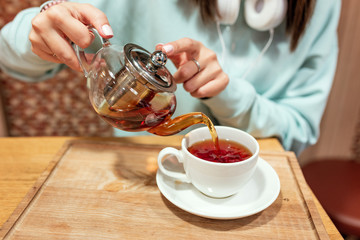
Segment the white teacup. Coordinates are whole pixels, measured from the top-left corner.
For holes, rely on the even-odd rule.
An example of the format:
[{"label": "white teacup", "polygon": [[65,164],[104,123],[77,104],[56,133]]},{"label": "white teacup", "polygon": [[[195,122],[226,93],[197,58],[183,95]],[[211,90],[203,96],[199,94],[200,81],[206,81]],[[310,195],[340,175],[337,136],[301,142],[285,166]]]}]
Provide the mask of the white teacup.
[{"label": "white teacup", "polygon": [[[181,143],[181,151],[171,147],[164,148],[160,152],[158,158],[158,165],[161,172],[167,176],[183,182],[191,183],[201,192],[211,197],[220,198],[227,197],[237,193],[242,187],[252,176],[255,170],[259,152],[259,147],[258,143],[254,137],[247,133],[238,129],[222,126],[215,126],[219,139],[224,139],[233,141],[241,144],[246,147],[251,151],[252,155],[250,158],[242,161],[231,163],[223,163],[213,162],[201,159],[195,156],[188,151],[188,147],[205,139],[212,139],[208,127],[198,128],[186,134]],[[178,172],[166,168],[163,163],[163,159],[169,155],[175,156],[178,162],[183,164],[183,166],[185,173]]]}]

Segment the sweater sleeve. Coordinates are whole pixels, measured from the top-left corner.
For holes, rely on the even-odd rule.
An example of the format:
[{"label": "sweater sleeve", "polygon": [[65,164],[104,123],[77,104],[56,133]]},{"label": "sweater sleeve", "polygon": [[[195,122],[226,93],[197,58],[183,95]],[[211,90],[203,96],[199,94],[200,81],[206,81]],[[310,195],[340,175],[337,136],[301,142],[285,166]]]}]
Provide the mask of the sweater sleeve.
[{"label": "sweater sleeve", "polygon": [[[321,119],[331,87],[336,67],[338,51],[337,42],[337,27],[340,10],[340,1],[334,1],[331,7],[323,8],[318,6],[311,23],[317,26],[308,28],[306,41],[310,41],[304,49],[297,49],[301,56],[305,54],[302,52],[306,49],[306,54],[295,73],[279,84],[281,89],[276,89],[279,94],[271,96],[257,93],[256,88],[245,79],[234,78],[230,77],[230,84],[220,95],[204,101],[219,123],[242,129],[259,138],[264,137],[277,137],[282,143],[286,150],[291,150],[298,154],[309,145],[315,143],[319,134],[319,128]],[[274,78],[274,85],[278,84],[278,80]]]},{"label": "sweater sleeve", "polygon": [[43,60],[31,51],[31,44],[28,37],[31,29],[31,21],[39,12],[39,8],[29,8],[18,13],[14,20],[10,22],[1,29],[0,34],[0,66],[1,70],[13,77],[22,80],[30,82],[40,81],[54,76],[63,66],[62,65]]}]

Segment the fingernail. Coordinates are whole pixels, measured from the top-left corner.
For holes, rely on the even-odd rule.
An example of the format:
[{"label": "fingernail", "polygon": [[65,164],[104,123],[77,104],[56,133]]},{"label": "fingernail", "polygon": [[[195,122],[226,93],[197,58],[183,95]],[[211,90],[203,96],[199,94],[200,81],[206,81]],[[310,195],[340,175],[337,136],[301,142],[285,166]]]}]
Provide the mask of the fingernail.
[{"label": "fingernail", "polygon": [[102,30],[105,35],[108,36],[113,36],[113,31],[111,27],[107,24],[106,24],[102,26]]},{"label": "fingernail", "polygon": [[172,53],[170,52],[174,51],[174,47],[171,45],[164,45],[162,48],[164,49],[166,53]]}]

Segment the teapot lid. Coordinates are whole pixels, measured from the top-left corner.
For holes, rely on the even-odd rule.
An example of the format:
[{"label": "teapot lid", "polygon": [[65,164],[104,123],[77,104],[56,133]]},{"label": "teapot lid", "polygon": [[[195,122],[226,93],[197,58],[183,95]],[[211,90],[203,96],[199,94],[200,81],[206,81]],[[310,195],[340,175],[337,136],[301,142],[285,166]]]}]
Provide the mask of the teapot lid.
[{"label": "teapot lid", "polygon": [[166,54],[161,51],[156,51],[151,53],[136,44],[128,43],[124,47],[126,65],[135,78],[141,81],[144,81],[143,84],[148,86],[151,89],[158,92],[175,92],[176,86],[173,76],[171,74],[165,66],[167,59]]}]

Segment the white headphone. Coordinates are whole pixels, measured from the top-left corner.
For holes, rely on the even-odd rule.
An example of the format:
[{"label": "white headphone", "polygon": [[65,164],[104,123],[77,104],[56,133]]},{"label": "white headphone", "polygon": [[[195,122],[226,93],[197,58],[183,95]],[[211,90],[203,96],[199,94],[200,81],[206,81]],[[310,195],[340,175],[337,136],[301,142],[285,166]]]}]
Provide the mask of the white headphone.
[{"label": "white headphone", "polygon": [[[287,0],[245,0],[245,9],[244,13],[247,24],[252,28],[261,31],[267,31],[275,28],[282,23],[286,15],[287,9]],[[235,23],[237,19],[239,12],[241,0],[217,0],[217,5],[220,16],[221,16],[219,20],[220,24],[231,25]]]},{"label": "white headphone", "polygon": [[[274,36],[274,29],[281,24],[284,19],[286,15],[287,9],[287,0],[245,0],[245,7],[244,16],[247,23],[250,27],[256,30],[261,31],[269,31],[269,39],[268,41],[256,59],[247,67],[246,71],[242,74],[242,78],[246,78],[246,77],[261,59],[271,44]],[[241,0],[217,0],[217,6],[219,13],[220,17],[217,21],[217,29],[222,47],[223,51],[222,56],[222,61],[224,62],[227,51],[220,27],[220,24],[228,25],[228,26],[233,24],[236,22],[239,12]]]}]

